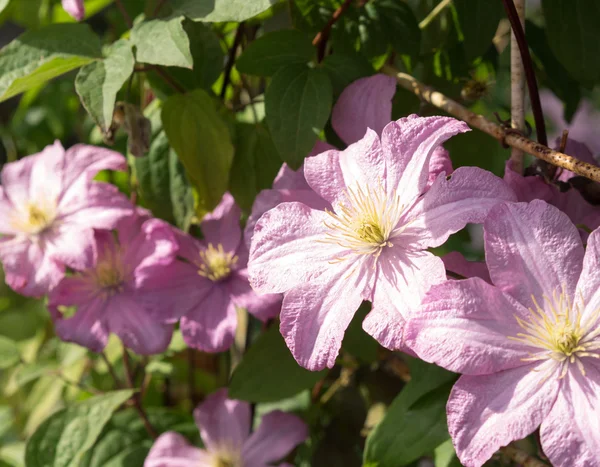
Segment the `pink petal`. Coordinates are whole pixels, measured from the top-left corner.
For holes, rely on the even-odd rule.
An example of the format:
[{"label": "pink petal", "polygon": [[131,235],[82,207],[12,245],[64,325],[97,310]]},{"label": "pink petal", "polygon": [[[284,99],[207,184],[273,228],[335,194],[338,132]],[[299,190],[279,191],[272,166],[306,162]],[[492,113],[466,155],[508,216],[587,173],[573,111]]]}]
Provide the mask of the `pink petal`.
[{"label": "pink petal", "polygon": [[194,411],[194,418],[200,430],[202,441],[209,451],[218,451],[222,446],[227,447],[231,450],[241,451],[243,446],[250,434],[251,413],[250,404],[242,401],[227,399],[227,389],[222,389],[207,397]]},{"label": "pink petal", "polygon": [[386,183],[388,193],[398,193],[407,203],[415,199],[425,191],[428,183],[430,159],[435,149],[452,136],[469,130],[468,126],[463,122],[447,117],[420,117],[415,114],[388,124],[384,129],[381,136],[381,145],[387,168]]},{"label": "pink petal", "polygon": [[226,252],[235,251],[240,243],[241,237],[241,229],[240,224],[241,210],[236,204],[231,194],[225,193],[221,201],[213,211],[205,215],[202,221],[201,226],[202,232],[207,243],[212,243],[215,247],[221,244]]},{"label": "pink petal", "polygon": [[535,307],[531,297],[541,302],[544,296],[550,298],[556,293],[560,294],[563,290],[568,297],[572,297],[581,271],[584,251],[577,230],[564,213],[542,201],[535,200],[530,203],[503,203],[492,209],[484,225],[484,233],[486,260],[493,283],[514,297],[523,305]]},{"label": "pink petal", "polygon": [[527,202],[537,199],[549,201],[553,198],[555,190],[540,177],[536,176],[529,176],[525,177],[512,169],[512,163],[509,159],[505,166],[504,180],[513,190],[517,197],[518,201]]},{"label": "pink petal", "polygon": [[308,283],[296,287],[285,294],[281,314],[280,330],[293,356],[300,365],[312,371],[320,370],[326,367],[333,367],[341,346],[345,331],[364,298],[369,296],[372,279],[371,266],[362,258],[348,259],[335,267],[330,266],[317,283]]},{"label": "pink petal", "polygon": [[377,340],[384,347],[394,350],[405,349],[403,334],[405,321],[419,305],[422,298],[432,285],[445,280],[445,271],[441,260],[428,252],[414,252],[409,255],[398,248],[391,251],[385,251],[379,258],[373,298],[373,308],[363,322],[363,329]]},{"label": "pink petal", "polygon": [[[284,163],[273,182],[272,188],[275,190],[311,190],[304,176],[304,168],[303,164],[297,171],[292,170],[288,165]],[[317,140],[313,148],[307,157],[311,157],[329,150],[335,150],[336,148],[328,143],[321,140]]]},{"label": "pink petal", "polygon": [[269,413],[263,416],[259,427],[248,439],[244,445],[243,451],[244,467],[262,467],[266,465],[270,465],[286,456],[290,452],[298,445],[305,441],[309,437],[308,428],[302,420],[294,415],[277,410]]},{"label": "pink petal", "polygon": [[239,270],[234,273],[225,281],[224,285],[227,289],[236,307],[244,308],[250,313],[262,321],[274,318],[279,314],[281,307],[283,297],[279,294],[269,294],[259,295],[253,290],[248,281],[247,270]]},{"label": "pink petal", "polygon": [[418,244],[422,247],[436,247],[444,243],[450,235],[465,227],[466,223],[482,223],[493,206],[502,201],[516,201],[514,194],[504,181],[487,171],[476,167],[459,167],[452,175],[448,181],[445,177],[438,177],[433,185],[417,203],[410,214],[411,223],[405,234],[418,236]]},{"label": "pink petal", "polygon": [[582,376],[578,369],[573,364],[568,375],[564,378],[561,390],[551,411],[542,423],[540,431],[543,451],[555,467],[586,467],[599,465],[600,437],[600,371],[595,360],[588,358],[585,363],[586,377]]},{"label": "pink petal", "polygon": [[600,321],[597,316],[597,312],[600,308],[600,230],[596,230],[589,235],[583,263],[583,269],[580,276],[575,295],[575,301],[581,300],[585,306],[582,312],[582,323],[587,324],[591,320],[597,320],[600,326]]},{"label": "pink petal", "polygon": [[[441,257],[442,260],[447,271],[458,274],[466,278],[477,277],[491,284],[491,281],[486,263],[478,261],[468,261],[460,252],[454,251]],[[448,278],[453,278],[450,274]]]},{"label": "pink petal", "polygon": [[439,146],[433,150],[429,163],[429,174],[427,186],[430,187],[436,179],[442,172],[448,175],[452,174],[453,168],[449,153],[443,146]]},{"label": "pink petal", "polygon": [[259,293],[281,293],[317,278],[330,267],[329,261],[341,251],[341,247],[324,242],[326,229],[325,223],[330,217],[324,212],[311,209],[299,202],[282,203],[264,214],[256,225],[252,242],[248,271],[251,285]]},{"label": "pink petal", "polygon": [[181,318],[180,327],[184,341],[191,347],[206,352],[220,352],[228,349],[233,342],[235,332],[237,325],[237,313],[231,297],[225,288],[219,284],[213,284],[201,302],[194,308]]},{"label": "pink petal", "polygon": [[330,150],[313,157],[307,158],[304,163],[304,173],[309,186],[320,196],[334,206],[346,199],[345,192],[347,188],[368,187],[379,180],[383,182],[385,178],[385,162],[382,156],[381,147],[378,135],[372,129],[368,129],[363,138],[347,147],[344,151]]},{"label": "pink petal", "polygon": [[448,281],[432,287],[423,300],[421,308],[411,316],[406,325],[404,337],[407,345],[415,351],[420,358],[443,367],[451,371],[472,375],[484,375],[524,365],[522,360],[537,350],[508,337],[514,337],[523,332],[515,317],[528,319],[529,311],[497,288],[477,278],[456,281]]},{"label": "pink petal", "polygon": [[47,254],[51,256],[54,260],[66,265],[76,270],[81,271],[93,266],[95,258],[94,237],[94,231],[91,229],[83,229],[60,223],[43,237],[46,243]]},{"label": "pink petal", "polygon": [[396,90],[396,80],[392,77],[382,74],[372,76],[355,81],[345,88],[339,97],[332,111],[332,125],[335,131],[346,144],[351,144],[361,139],[369,127],[380,135],[386,124],[390,122],[392,111],[392,100]]},{"label": "pink petal", "polygon": [[207,451],[191,446],[185,437],[175,432],[166,432],[157,438],[144,462],[144,467],[210,467],[214,465],[211,458],[212,457]]},{"label": "pink petal", "polygon": [[83,0],[62,0],[62,5],[66,12],[71,16],[78,21],[81,21],[85,16],[85,9]]},{"label": "pink petal", "polygon": [[7,196],[2,186],[0,186],[0,234],[5,235],[14,235],[20,232],[12,223],[11,219],[15,214],[15,208],[13,204]]},{"label": "pink petal", "polygon": [[134,294],[121,293],[106,301],[106,311],[110,332],[115,333],[122,341],[124,345],[141,355],[155,354],[164,352],[167,348],[172,337],[173,325],[161,323],[151,317],[147,310],[142,307]]},{"label": "pink petal", "polygon": [[528,365],[484,376],[461,376],[453,388],[447,406],[448,427],[459,459],[466,467],[479,467],[491,457],[499,448],[529,435],[535,430],[549,413],[557,397],[559,382],[553,377],[543,381],[546,369],[553,362],[546,362],[538,365]]},{"label": "pink petal", "polygon": [[578,226],[582,225],[592,230],[600,226],[600,206],[596,206],[592,205],[585,200],[578,190],[572,188],[565,192],[561,192],[557,189],[553,187],[553,196],[548,202],[567,214],[573,223],[580,228],[580,234],[583,240],[587,238],[587,232]]},{"label": "pink petal", "polygon": [[[570,138],[568,138],[564,153],[583,161],[597,166],[598,164],[591,151],[586,144]],[[565,169],[559,169],[557,171],[557,180],[567,182],[568,180],[576,175],[572,172]],[[561,142],[561,138],[556,138],[556,147],[558,148]]]}]

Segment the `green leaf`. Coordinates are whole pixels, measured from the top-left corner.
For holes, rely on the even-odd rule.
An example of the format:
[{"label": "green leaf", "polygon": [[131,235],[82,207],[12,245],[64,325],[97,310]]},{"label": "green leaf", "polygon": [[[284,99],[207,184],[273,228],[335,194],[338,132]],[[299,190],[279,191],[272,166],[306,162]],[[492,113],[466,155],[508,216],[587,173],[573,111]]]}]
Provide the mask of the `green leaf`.
[{"label": "green leaf", "polygon": [[305,64],[315,58],[315,48],[312,44],[309,36],[301,31],[293,30],[281,30],[268,33],[251,43],[241,56],[237,59],[236,64],[237,69],[242,73],[263,76],[271,76],[281,68],[287,65],[300,64]]},{"label": "green leaf", "polygon": [[164,19],[156,19],[140,23],[134,27],[131,33],[131,38],[133,43],[136,47],[136,57],[138,62],[146,63],[164,66],[174,66],[192,69],[193,65],[193,60],[190,48],[190,42],[183,26],[184,16],[177,16]]},{"label": "green leaf", "polygon": [[282,163],[278,153],[266,128],[260,124],[236,123],[236,150],[230,176],[229,190],[240,207],[247,212],[251,210],[254,199],[261,190],[270,188],[276,175],[281,167]]},{"label": "green leaf", "polygon": [[117,93],[133,72],[135,62],[130,41],[120,40],[113,44],[105,60],[96,61],[83,67],[79,71],[75,80],[75,89],[80,98],[83,105],[103,132],[107,132],[112,123],[113,115]]},{"label": "green leaf", "polygon": [[445,409],[447,400],[456,375],[434,366],[413,358],[409,363],[411,370],[411,380],[391,404],[384,418],[367,437],[363,462],[376,464],[380,467],[399,467],[406,465],[431,452],[449,437],[447,426]]},{"label": "green leaf", "polygon": [[194,201],[192,189],[184,168],[182,164],[175,153],[172,150],[169,157],[170,196],[173,207],[173,217],[177,226],[184,231],[188,231],[194,212]]},{"label": "green leaf", "polygon": [[26,32],[14,40],[0,51],[0,101],[4,100],[44,83],[62,74],[87,64],[102,57],[100,40],[86,24],[54,24],[37,30]]},{"label": "green leaf", "polygon": [[366,363],[372,363],[377,361],[379,346],[378,342],[371,336],[365,332],[362,327],[362,323],[371,309],[371,305],[365,302],[359,308],[352,320],[345,333],[342,346],[344,350],[348,352],[353,356]]},{"label": "green leaf", "polygon": [[324,377],[327,370],[312,372],[300,367],[291,354],[284,341],[277,326],[271,326],[271,328],[257,339],[249,349],[238,366],[234,369],[229,388],[229,396],[234,399],[239,399],[254,402],[270,402],[293,396],[303,390],[311,387]]},{"label": "green leaf", "polygon": [[334,95],[337,96],[350,84],[358,79],[372,75],[374,70],[370,63],[360,54],[353,52],[345,52],[341,53],[334,53],[328,56],[323,60],[322,65],[329,75],[332,85]]},{"label": "green leaf", "polygon": [[0,13],[7,7],[10,0],[0,0]]},{"label": "green leaf", "polygon": [[282,159],[291,166],[294,170],[298,169],[315,144],[318,134],[323,128],[329,117],[332,103],[332,87],[327,73],[321,69],[313,69],[300,65],[290,65],[281,69],[274,75],[265,95],[266,121],[270,130],[274,143]]},{"label": "green leaf", "polygon": [[228,187],[229,173],[233,159],[234,150],[228,127],[215,107],[216,103],[207,93],[200,89],[184,95],[180,94],[171,96],[164,104],[162,112],[162,123],[169,141],[186,170],[187,175],[198,196],[198,206],[200,210],[210,211],[218,204]]},{"label": "green leaf", "polygon": [[208,1],[188,0],[172,0],[172,5],[175,11],[186,16],[194,21],[211,22],[240,22],[255,16],[261,13],[269,8],[279,0],[212,0]]},{"label": "green leaf", "polygon": [[408,4],[394,0],[379,0],[370,5],[373,8],[368,8],[367,11],[371,17],[386,36],[388,41],[398,54],[406,54],[415,57],[420,53],[421,31],[414,14]]},{"label": "green leaf", "polygon": [[597,58],[600,54],[600,30],[598,26],[600,22],[600,4],[594,0],[573,0],[566,2],[559,0],[542,0],[542,7],[548,33],[548,42],[553,52],[570,74],[583,85],[590,87],[597,83],[600,78],[600,62]]},{"label": "green leaf", "polygon": [[467,60],[470,61],[484,54],[492,44],[492,40],[495,34],[499,22],[504,16],[504,10],[501,2],[482,0],[454,0],[454,6],[456,10],[458,20],[464,39],[463,44]]},{"label": "green leaf", "polygon": [[133,395],[134,390],[121,390],[94,397],[61,410],[52,415],[42,423],[28,441],[25,454],[26,466],[31,467],[74,467],[78,466],[83,456],[94,444],[114,411]]},{"label": "green leaf", "polygon": [[461,467],[462,465],[458,459],[453,446],[451,438],[443,443],[436,447],[434,451],[434,461],[435,467]]},{"label": "green leaf", "polygon": [[19,349],[14,341],[6,337],[0,336],[0,369],[4,369],[9,368],[13,366],[18,363],[21,359],[20,353]]}]

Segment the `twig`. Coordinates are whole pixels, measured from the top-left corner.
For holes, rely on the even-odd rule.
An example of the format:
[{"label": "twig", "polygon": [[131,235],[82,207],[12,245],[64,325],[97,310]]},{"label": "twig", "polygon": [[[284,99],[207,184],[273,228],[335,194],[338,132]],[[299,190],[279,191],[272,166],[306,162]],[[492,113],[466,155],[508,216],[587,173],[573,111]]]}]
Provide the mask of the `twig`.
[{"label": "twig", "polygon": [[[511,127],[521,131],[525,130],[525,77],[523,63],[514,31],[511,34],[510,50],[511,54]],[[516,148],[512,148],[510,159],[512,163],[512,168],[521,175],[523,172],[523,151]],[[525,10],[525,0],[514,0],[514,5],[519,17],[521,26],[524,28]]]},{"label": "twig", "polygon": [[127,25],[130,29],[133,27],[133,22],[122,2],[121,0],[115,0],[116,5],[117,7],[120,11]]},{"label": "twig", "polygon": [[548,465],[516,447],[514,445],[510,445],[499,449],[503,454],[510,459],[523,467],[548,467]]},{"label": "twig", "polygon": [[227,88],[230,82],[231,74],[232,69],[235,61],[237,50],[242,40],[244,33],[244,29],[245,23],[241,22],[238,26],[231,49],[230,49],[226,66],[224,72],[224,77],[222,86],[220,94],[221,99],[225,98]]},{"label": "twig", "polygon": [[[133,397],[133,402],[135,410],[137,411],[143,423],[146,430],[150,436],[155,440],[158,436],[157,432],[151,424],[142,406],[141,401],[140,392],[136,392]],[[133,389],[135,388],[129,359],[129,355],[125,347],[123,347],[123,360],[127,382],[129,388]]]},{"label": "twig", "polygon": [[532,60],[518,13],[512,0],[502,0],[519,48],[525,73],[536,130],[538,142],[547,147],[547,139],[545,125]]},{"label": "twig", "polygon": [[453,1],[451,0],[442,0],[419,24],[419,29],[424,29]]},{"label": "twig", "polygon": [[334,12],[332,16],[327,23],[320,32],[317,33],[312,42],[313,46],[317,47],[317,54],[318,62],[322,61],[325,55],[326,45],[330,33],[333,26],[350,6],[353,0],[345,0],[343,4],[336,10]]},{"label": "twig", "polygon": [[544,145],[535,142],[521,135],[504,128],[469,110],[443,94],[420,82],[410,75],[400,72],[392,66],[384,65],[382,71],[396,78],[399,85],[411,92],[430,104],[467,123],[471,126],[485,132],[511,147],[515,147],[542,160],[571,171],[577,174],[595,181],[600,182],[600,167],[584,162],[566,154],[551,149]]},{"label": "twig", "polygon": [[112,365],[104,352],[101,352],[100,355],[108,369],[109,373],[113,379],[115,383],[116,388],[118,389],[122,388],[122,384],[120,380],[117,376],[115,371]]},{"label": "twig", "polygon": [[160,77],[176,91],[180,93],[185,93],[185,89],[181,86],[168,75],[161,67],[154,65],[153,64],[152,68]]}]

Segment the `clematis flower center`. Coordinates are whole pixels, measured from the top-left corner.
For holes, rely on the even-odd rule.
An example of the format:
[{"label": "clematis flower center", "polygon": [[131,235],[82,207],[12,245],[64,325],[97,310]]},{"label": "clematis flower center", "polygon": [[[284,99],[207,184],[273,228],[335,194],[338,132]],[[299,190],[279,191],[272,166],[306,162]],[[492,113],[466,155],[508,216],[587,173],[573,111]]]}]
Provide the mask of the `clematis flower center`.
[{"label": "clematis flower center", "polygon": [[355,253],[360,254],[379,256],[383,248],[393,246],[392,239],[401,233],[406,226],[398,227],[404,208],[398,195],[387,196],[384,189],[381,185],[376,189],[358,187],[347,189],[346,194],[347,201],[338,205],[335,212],[327,211],[333,221],[324,223],[328,229],[324,242],[338,245]]},{"label": "clematis flower center", "polygon": [[212,467],[243,467],[243,464],[240,453],[236,452],[222,451],[214,455],[212,459]]},{"label": "clematis flower center", "polygon": [[212,244],[209,244],[207,249],[200,252],[201,263],[199,267],[198,274],[209,279],[214,282],[217,282],[226,278],[231,274],[232,269],[238,261],[238,257],[232,252],[225,253],[222,245],[219,243],[216,249]]},{"label": "clematis flower center", "polygon": [[93,281],[101,294],[105,299],[123,291],[126,278],[126,273],[119,250],[115,252],[107,252],[105,256],[99,260],[92,274]]},{"label": "clematis flower center", "polygon": [[17,229],[23,232],[34,235],[41,233],[49,228],[55,220],[56,214],[56,207],[51,203],[45,203],[33,204],[34,203],[27,205],[25,212],[12,219],[12,225]]},{"label": "clematis flower center", "polygon": [[566,374],[570,364],[575,364],[585,377],[585,370],[582,357],[600,358],[600,338],[599,340],[600,330],[596,325],[600,310],[596,311],[586,322],[582,322],[583,299],[574,304],[562,291],[559,295],[556,291],[552,297],[543,297],[542,306],[532,297],[536,309],[530,308],[530,319],[526,321],[516,317],[518,324],[526,332],[520,333],[515,337],[510,335],[509,339],[520,341],[540,349],[540,352],[522,360],[531,361],[537,361],[551,358],[559,363],[561,367],[559,378],[563,378]]}]

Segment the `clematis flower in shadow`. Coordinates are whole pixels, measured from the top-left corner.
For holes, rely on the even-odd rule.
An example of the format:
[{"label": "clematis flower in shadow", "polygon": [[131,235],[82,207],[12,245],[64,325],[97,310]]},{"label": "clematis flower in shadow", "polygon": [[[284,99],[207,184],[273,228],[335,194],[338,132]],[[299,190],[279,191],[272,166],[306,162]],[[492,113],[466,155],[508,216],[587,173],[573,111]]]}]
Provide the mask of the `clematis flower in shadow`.
[{"label": "clematis flower in shadow", "polygon": [[448,427],[459,458],[465,466],[481,466],[502,446],[531,434],[541,423],[541,439],[543,450],[555,466],[579,467],[597,465],[600,445],[600,231],[596,230],[589,237],[585,254],[577,229],[561,211],[545,202],[537,200],[530,203],[503,203],[493,208],[484,224],[486,258],[493,286],[478,278],[447,282],[432,287],[425,297],[421,308],[410,317],[405,330],[406,343],[422,359],[463,374],[454,386],[447,404]]},{"label": "clematis flower in shadow", "polygon": [[85,16],[85,11],[84,0],[62,0],[62,5],[65,11],[71,16],[78,21],[81,21]]},{"label": "clematis flower in shadow", "polygon": [[[237,325],[237,308],[244,308],[256,317],[264,321],[278,315],[281,305],[281,297],[277,295],[260,296],[253,291],[248,281],[247,270],[248,249],[243,241],[240,223],[241,212],[230,194],[226,193],[214,211],[205,216],[200,226],[205,239],[199,241],[180,231],[175,231],[179,247],[178,256],[182,259],[165,267],[161,273],[148,278],[144,285],[149,289],[142,298],[144,304],[153,310],[153,316],[173,323],[181,318],[180,325],[184,341],[191,347],[208,352],[219,352],[231,347]],[[160,287],[165,277],[169,278],[168,293],[164,293]]]},{"label": "clematis flower in shadow", "polygon": [[235,400],[227,399],[227,391],[223,389],[211,395],[195,409],[194,414],[205,448],[201,449],[193,446],[180,434],[173,432],[164,433],[154,443],[144,463],[144,467],[266,467],[274,465],[290,465],[277,463],[308,437],[307,425],[295,415],[279,411],[274,411],[264,415],[258,429],[251,435],[251,412],[249,403]]},{"label": "clematis flower in shadow", "polygon": [[446,117],[419,117],[414,115],[386,125],[380,137],[370,128],[363,139],[351,145],[344,151],[331,150],[305,160],[304,173],[309,186],[332,206],[332,211],[317,210],[298,202],[283,203],[263,215],[256,225],[250,254],[249,271],[251,284],[259,293],[285,293],[281,315],[281,331],[293,355],[302,366],[312,370],[334,365],[346,329],[362,300],[372,300],[373,308],[363,323],[363,328],[385,346],[392,349],[402,349],[404,315],[419,304],[421,298],[430,286],[446,279],[442,260],[428,252],[427,248],[441,245],[449,236],[471,222],[482,222],[489,209],[500,200],[515,200],[515,195],[501,179],[479,168],[465,167],[457,169],[449,180],[440,174],[428,189],[430,159],[435,149],[451,136],[469,130],[465,123]]},{"label": "clematis flower in shadow", "polygon": [[147,294],[150,283],[153,293],[164,295],[163,306],[169,303],[169,289],[172,279],[162,271],[175,259],[178,247],[170,225],[158,219],[150,219],[144,211],[119,222],[116,233],[102,229],[95,232],[93,246],[86,253],[89,266],[76,271],[73,275],[64,278],[50,293],[48,307],[55,325],[56,334],[64,341],[77,343],[95,352],[103,351],[110,333],[116,334],[125,345],[139,354],[152,354],[166,351],[172,335],[173,325],[161,323],[153,317],[142,299]]},{"label": "clematis flower in shadow", "polygon": [[64,277],[65,265],[80,270],[90,267],[94,238],[93,229],[113,229],[119,220],[132,214],[133,208],[127,198],[113,185],[91,180],[98,172],[105,169],[122,170],[126,168],[126,159],[116,152],[93,146],[77,145],[65,151],[58,141],[39,153],[5,165],[1,172],[0,203],[1,222],[0,227],[0,256],[6,275],[7,284],[21,294],[31,296],[43,296]]}]

